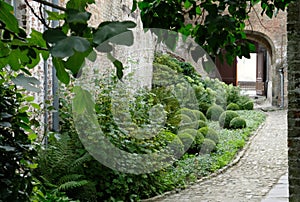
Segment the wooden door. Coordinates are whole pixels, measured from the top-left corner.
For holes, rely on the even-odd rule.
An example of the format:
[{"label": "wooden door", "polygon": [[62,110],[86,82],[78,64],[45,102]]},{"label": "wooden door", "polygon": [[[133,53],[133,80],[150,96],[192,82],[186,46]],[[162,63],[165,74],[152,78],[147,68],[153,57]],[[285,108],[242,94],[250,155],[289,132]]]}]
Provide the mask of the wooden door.
[{"label": "wooden door", "polygon": [[265,88],[264,75],[265,67],[264,69],[265,64],[264,57],[264,52],[261,52],[257,53],[257,62],[256,79],[256,94],[259,95],[265,95]]},{"label": "wooden door", "polygon": [[217,57],[216,61],[216,65],[222,79],[222,81],[226,83],[227,84],[233,84],[235,87],[237,84],[237,60],[235,59],[233,63],[234,64],[229,65],[225,60],[223,64]]}]

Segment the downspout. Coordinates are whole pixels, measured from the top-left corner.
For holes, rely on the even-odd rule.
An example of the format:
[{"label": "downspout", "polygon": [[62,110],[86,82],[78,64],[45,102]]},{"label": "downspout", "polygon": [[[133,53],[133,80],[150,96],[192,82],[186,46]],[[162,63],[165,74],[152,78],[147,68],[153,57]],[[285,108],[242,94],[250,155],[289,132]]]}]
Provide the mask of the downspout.
[{"label": "downspout", "polygon": [[[59,130],[59,111],[58,113],[59,107],[59,97],[58,93],[59,85],[58,80],[56,76],[56,70],[54,66],[52,66],[52,87],[53,101],[53,105],[54,111],[52,114],[52,120],[53,118],[52,125],[52,129],[54,132],[58,132]],[[52,27],[56,27],[60,24],[59,23],[58,21],[52,21]],[[59,4],[58,0],[52,0],[52,3],[57,5]],[[53,8],[52,11],[58,11],[57,9]]]},{"label": "downspout", "polygon": [[284,108],[284,73],[283,68],[281,68],[279,69],[280,77],[280,89],[281,101],[280,108]]}]

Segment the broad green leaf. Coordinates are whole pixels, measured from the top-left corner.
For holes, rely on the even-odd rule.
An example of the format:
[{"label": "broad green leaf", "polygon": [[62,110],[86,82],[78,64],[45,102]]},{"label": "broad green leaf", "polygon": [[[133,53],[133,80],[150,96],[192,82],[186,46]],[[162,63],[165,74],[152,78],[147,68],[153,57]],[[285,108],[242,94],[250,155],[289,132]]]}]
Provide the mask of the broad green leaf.
[{"label": "broad green leaf", "polygon": [[6,46],[8,45],[4,44],[1,40],[0,43],[0,58],[8,56],[10,52],[10,49]]},{"label": "broad green leaf", "polygon": [[116,73],[117,77],[121,80],[123,76],[123,72],[124,68],[122,62],[113,57],[109,52],[107,56],[110,61],[113,62],[113,63],[116,68]]},{"label": "broad green leaf", "polygon": [[88,58],[91,62],[95,62],[97,58],[97,54],[93,49],[87,57],[87,60]]},{"label": "broad green leaf", "polygon": [[7,3],[3,1],[0,1],[0,21],[1,21],[6,25],[6,29],[7,29],[15,33],[19,33],[19,29],[18,22],[15,16],[12,14],[14,11],[13,7]]},{"label": "broad green leaf", "polygon": [[71,43],[72,43],[75,50],[79,52],[83,52],[87,51],[90,47],[90,45],[89,41],[84,38],[76,36],[72,36],[70,37]]},{"label": "broad green leaf", "polygon": [[50,50],[51,53],[53,57],[62,58],[73,56],[74,52],[73,48],[74,44],[72,44],[72,40],[68,37],[56,43]]},{"label": "broad green leaf", "polygon": [[39,104],[35,103],[30,103],[32,107],[38,110],[40,110],[41,109]]},{"label": "broad green leaf", "polygon": [[66,7],[68,10],[71,9],[82,11],[85,11],[85,7],[86,8],[88,4],[92,4],[95,3],[95,0],[69,0],[66,6]]},{"label": "broad green leaf", "polygon": [[202,13],[202,12],[199,6],[197,7],[196,8],[196,13],[197,15],[201,15]]},{"label": "broad green leaf", "polygon": [[80,86],[75,86],[73,89],[75,96],[73,100],[73,111],[78,114],[81,114],[89,111],[90,113],[94,113],[95,103],[90,92],[81,88]]},{"label": "broad green leaf", "polygon": [[27,39],[29,43],[30,42],[32,44],[34,44],[44,48],[47,47],[46,42],[43,37],[43,34],[33,29],[31,31],[30,38]]},{"label": "broad green leaf", "polygon": [[43,38],[49,43],[57,43],[57,42],[62,40],[66,38],[67,37],[66,34],[59,29],[50,29],[46,30],[43,34]]},{"label": "broad green leaf", "polygon": [[134,37],[132,31],[127,31],[123,33],[111,38],[110,40],[109,38],[109,41],[115,44],[129,46],[133,45],[134,41]]},{"label": "broad green leaf", "polygon": [[48,17],[47,19],[50,20],[64,20],[65,16],[65,14],[64,13],[54,12],[46,10]]},{"label": "broad green leaf", "polygon": [[79,52],[83,52],[87,51],[90,47],[90,43],[85,39],[81,37],[75,36],[71,36],[57,42],[51,49],[51,53],[54,57],[63,58],[72,56],[74,54],[74,50],[78,51]]},{"label": "broad green leaf", "polygon": [[77,52],[75,52],[75,54],[68,58],[68,59],[65,64],[65,67],[70,70],[71,70],[72,74],[75,75],[77,74],[80,69],[83,65],[85,60],[86,54]]},{"label": "broad green leaf", "polygon": [[34,77],[28,77],[23,74],[19,74],[17,77],[13,78],[12,79],[12,80],[15,84],[16,85],[24,87],[26,90],[34,92],[40,92],[40,89],[37,87],[36,86],[40,85],[40,81],[38,80]]},{"label": "broad green leaf", "polygon": [[93,42],[99,45],[111,38],[118,35],[123,33],[129,31],[128,28],[132,28],[136,26],[136,24],[132,22],[128,21],[123,21],[125,22],[107,22],[100,24],[100,25],[94,36]]},{"label": "broad green leaf", "polygon": [[70,81],[70,77],[68,73],[67,73],[65,69],[64,62],[62,59],[58,58],[53,58],[53,64],[56,70],[56,75],[59,80],[65,84],[68,84]]},{"label": "broad green leaf", "polygon": [[68,23],[72,23],[77,24],[75,23],[87,24],[87,22],[90,18],[91,17],[91,13],[87,12],[79,12],[76,10],[68,10],[66,14],[67,14],[67,19],[66,19]]}]

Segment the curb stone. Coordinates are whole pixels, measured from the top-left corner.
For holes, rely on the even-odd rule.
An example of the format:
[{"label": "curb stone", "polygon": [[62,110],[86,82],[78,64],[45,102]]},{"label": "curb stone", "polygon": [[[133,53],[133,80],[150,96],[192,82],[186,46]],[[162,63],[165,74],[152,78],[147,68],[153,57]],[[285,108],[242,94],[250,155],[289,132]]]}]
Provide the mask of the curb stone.
[{"label": "curb stone", "polygon": [[[223,173],[238,163],[239,163],[242,158],[248,150],[249,149],[253,139],[258,135],[261,130],[265,125],[265,122],[263,122],[253,133],[247,140],[247,142],[241,150],[237,153],[232,161],[227,165],[213,173],[207,176],[201,178],[191,183],[184,188],[172,190],[173,191],[169,191],[157,196],[152,197],[152,198],[140,200],[143,202],[153,202],[157,200],[163,199],[173,194],[179,193],[181,191],[187,189],[196,184],[203,182],[219,175]],[[265,111],[261,110],[262,111],[265,113],[266,117],[269,116]]]}]

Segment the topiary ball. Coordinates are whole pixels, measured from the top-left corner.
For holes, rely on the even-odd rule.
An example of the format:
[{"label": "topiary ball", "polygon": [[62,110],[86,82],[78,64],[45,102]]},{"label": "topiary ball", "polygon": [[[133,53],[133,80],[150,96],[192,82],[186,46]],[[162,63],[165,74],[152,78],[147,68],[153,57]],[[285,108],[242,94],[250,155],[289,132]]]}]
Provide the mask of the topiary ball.
[{"label": "topiary ball", "polygon": [[177,135],[183,144],[184,146],[184,151],[187,151],[192,144],[194,140],[194,137],[191,135],[187,133],[181,133]]},{"label": "topiary ball", "polygon": [[204,127],[202,128],[201,128],[197,131],[203,134],[205,138],[213,140],[217,145],[219,142],[219,134],[213,129],[208,127]]},{"label": "topiary ball", "polygon": [[243,109],[246,110],[253,110],[254,106],[254,105],[253,101],[249,101],[247,102],[243,105]]},{"label": "topiary ball", "polygon": [[240,117],[237,117],[233,118],[230,122],[230,126],[228,126],[232,129],[239,129],[246,128],[247,126],[245,119],[244,119]]},{"label": "topiary ball", "polygon": [[199,120],[198,123],[198,129],[203,127],[207,127],[207,122],[203,121],[204,120]]},{"label": "topiary ball", "polygon": [[193,154],[194,154],[198,153],[204,140],[204,136],[201,132],[197,131],[197,133],[196,137],[195,137],[193,142],[189,149],[188,148],[188,153]]},{"label": "topiary ball", "polygon": [[220,115],[219,119],[219,123],[220,127],[226,128],[230,128],[230,121],[234,118],[239,116],[236,112],[228,110],[229,111],[225,111]]},{"label": "topiary ball", "polygon": [[197,119],[197,120],[201,120],[205,122],[207,121],[207,118],[206,117],[201,111],[197,110],[192,110],[192,111]]},{"label": "topiary ball", "polygon": [[193,129],[184,129],[179,131],[178,130],[178,134],[181,134],[186,133],[192,136],[193,138],[196,137],[197,133],[197,130]]},{"label": "topiary ball", "polygon": [[193,121],[199,120],[198,119],[193,111],[195,111],[187,108],[181,108],[177,113],[177,114],[186,115]]},{"label": "topiary ball", "polygon": [[207,120],[208,119],[213,121],[217,121],[219,120],[219,116],[224,112],[224,110],[221,106],[217,105],[211,105],[213,106],[209,107],[206,113]]},{"label": "topiary ball", "polygon": [[234,110],[232,111],[240,110],[240,108],[238,104],[234,103],[229,103],[231,104],[227,105],[226,110]]},{"label": "topiary ball", "polygon": [[203,141],[202,146],[201,144],[201,148],[199,152],[201,154],[208,154],[215,150],[216,148],[216,144],[213,140],[205,138]]}]

